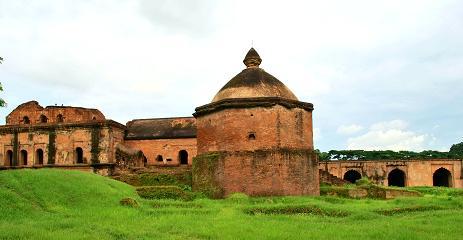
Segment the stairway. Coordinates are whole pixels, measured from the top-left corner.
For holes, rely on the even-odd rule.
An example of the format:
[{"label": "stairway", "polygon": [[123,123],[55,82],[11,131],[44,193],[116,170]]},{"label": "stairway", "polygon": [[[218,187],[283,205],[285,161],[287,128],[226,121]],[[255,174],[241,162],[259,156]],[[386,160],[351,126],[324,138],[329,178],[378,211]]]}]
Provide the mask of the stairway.
[{"label": "stairway", "polygon": [[322,183],[330,185],[335,185],[339,186],[350,183],[350,182],[347,181],[337,177],[333,175],[327,171],[320,169],[319,170],[319,175],[320,183]]}]

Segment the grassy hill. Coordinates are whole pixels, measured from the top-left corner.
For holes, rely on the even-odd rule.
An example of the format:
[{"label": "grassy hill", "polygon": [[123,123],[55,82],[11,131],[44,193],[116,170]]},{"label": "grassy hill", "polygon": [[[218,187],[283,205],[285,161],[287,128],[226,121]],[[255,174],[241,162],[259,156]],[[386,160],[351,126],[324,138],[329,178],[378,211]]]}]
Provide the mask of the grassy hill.
[{"label": "grassy hill", "polygon": [[[426,197],[402,198],[387,201],[370,199],[359,200],[324,196],[320,197],[291,197],[251,198],[238,194],[224,200],[197,199],[193,201],[155,200],[140,199],[132,186],[107,178],[93,174],[74,171],[44,169],[40,170],[0,171],[0,239],[310,239],[461,239],[463,231],[460,225],[463,220],[463,190],[428,188],[414,188],[425,193]],[[139,208],[121,206],[118,201],[127,197],[135,198],[140,204]]]}]

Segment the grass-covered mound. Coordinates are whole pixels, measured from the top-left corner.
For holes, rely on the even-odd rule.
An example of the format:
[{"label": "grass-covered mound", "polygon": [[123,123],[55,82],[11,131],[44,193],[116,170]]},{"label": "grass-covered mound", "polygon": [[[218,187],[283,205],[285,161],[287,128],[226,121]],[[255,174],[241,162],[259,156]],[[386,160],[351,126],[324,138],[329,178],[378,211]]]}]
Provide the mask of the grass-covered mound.
[{"label": "grass-covered mound", "polygon": [[65,170],[41,169],[43,170],[26,170],[0,171],[0,239],[343,239],[461,239],[463,229],[458,223],[463,222],[463,197],[460,190],[451,189],[421,188],[420,191],[425,192],[423,197],[409,197],[390,200],[364,199],[354,199],[330,196],[310,197],[270,197],[254,198],[241,194],[234,194],[227,199],[215,200],[196,198],[190,201],[163,199],[145,199],[138,196],[134,187],[114,180],[89,173]]}]

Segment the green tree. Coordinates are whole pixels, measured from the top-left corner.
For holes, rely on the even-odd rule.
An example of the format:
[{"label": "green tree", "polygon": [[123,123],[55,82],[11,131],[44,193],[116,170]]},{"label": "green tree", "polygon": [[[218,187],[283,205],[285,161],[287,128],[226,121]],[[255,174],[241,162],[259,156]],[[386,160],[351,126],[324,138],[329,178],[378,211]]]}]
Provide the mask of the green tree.
[{"label": "green tree", "polygon": [[449,153],[451,153],[459,155],[463,155],[463,142],[459,142],[461,143],[453,144],[451,147]]}]

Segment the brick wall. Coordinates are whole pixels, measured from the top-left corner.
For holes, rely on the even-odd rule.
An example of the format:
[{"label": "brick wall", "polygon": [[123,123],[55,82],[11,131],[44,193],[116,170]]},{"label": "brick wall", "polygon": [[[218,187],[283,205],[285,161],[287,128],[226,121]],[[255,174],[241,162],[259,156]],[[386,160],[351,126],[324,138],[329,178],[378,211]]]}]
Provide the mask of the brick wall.
[{"label": "brick wall", "polygon": [[[234,109],[226,109],[203,116],[199,116],[197,119],[198,154],[217,151],[250,151],[260,149],[279,147],[284,148],[309,149],[313,149],[312,113],[299,108],[288,109],[279,105],[270,108],[262,107]],[[253,133],[253,137],[249,136]]]},{"label": "brick wall", "polygon": [[221,198],[235,192],[241,192],[251,196],[299,195],[319,195],[319,179],[317,167],[318,165],[317,156],[310,150],[280,149],[266,150],[210,153],[197,156],[194,160],[193,170],[193,189],[196,191],[202,191],[212,197]]},{"label": "brick wall", "polygon": [[[192,165],[192,159],[196,154],[196,138],[177,138],[175,139],[161,139],[139,140],[125,140],[125,145],[135,149],[141,150],[147,159],[148,165],[165,166],[175,166],[180,165],[179,151],[184,150],[188,153],[188,165]],[[159,161],[156,159],[158,155],[162,156],[162,161]]]}]

